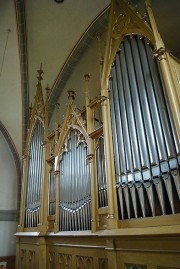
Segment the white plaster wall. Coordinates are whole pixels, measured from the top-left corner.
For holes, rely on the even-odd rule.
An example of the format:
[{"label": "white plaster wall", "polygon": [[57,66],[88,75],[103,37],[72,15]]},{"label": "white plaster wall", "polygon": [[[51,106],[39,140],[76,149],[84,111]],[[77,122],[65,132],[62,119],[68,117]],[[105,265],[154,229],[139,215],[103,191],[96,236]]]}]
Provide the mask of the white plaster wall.
[{"label": "white plaster wall", "polygon": [[[17,191],[18,187],[17,180],[17,175],[14,160],[10,149],[1,131],[0,132],[0,210],[17,210]],[[16,232],[17,226],[17,222],[13,221],[14,222],[6,221],[0,221],[0,257],[5,256],[11,256],[15,255],[15,240],[14,233]]]},{"label": "white plaster wall", "polygon": [[61,68],[70,52],[85,30],[96,16],[103,10],[106,5],[110,3],[110,0],[65,0],[62,4],[58,4],[53,0],[42,0],[31,1],[33,0],[26,0],[28,40],[28,55],[29,69],[30,91],[30,100],[33,101],[34,93],[36,89],[37,79],[37,74],[36,70],[40,68],[41,61],[44,73],[44,79],[42,83],[44,89],[48,82],[50,87],[52,86]]},{"label": "white plaster wall", "polygon": [[[89,45],[82,55],[80,59],[76,65],[65,86],[57,102],[60,103],[60,113],[59,118],[61,123],[62,121],[67,109],[68,98],[68,94],[67,91],[71,89],[74,89],[76,93],[75,101],[74,102],[76,106],[80,109],[82,109],[85,104],[85,82],[84,75],[86,74],[90,74],[90,98],[93,99],[98,95],[100,94],[100,71],[98,51],[98,42],[95,36],[94,38]],[[102,33],[102,44],[103,54],[105,50],[105,48],[106,30]],[[53,112],[49,127],[50,131],[54,129],[55,115]]]},{"label": "white plaster wall", "polygon": [[[17,34],[15,13],[14,2],[13,0],[0,0],[0,70],[2,70],[0,77],[0,119],[9,133],[18,151],[19,155],[21,155],[22,147],[22,109],[21,88],[20,67],[19,63],[18,40]],[[8,41],[6,46],[7,37],[7,29],[12,29],[8,37]],[[4,63],[3,60],[3,54],[4,56]],[[5,47],[7,48],[5,52]]]},{"label": "white plaster wall", "polygon": [[17,208],[17,174],[14,160],[12,154],[8,145],[1,131],[0,132],[0,210],[16,210]]},{"label": "white plaster wall", "polygon": [[16,222],[2,221],[0,223],[0,257],[9,256],[14,256],[15,254],[15,249],[16,243],[15,245],[16,240],[14,235],[16,231],[17,227],[17,223]]}]

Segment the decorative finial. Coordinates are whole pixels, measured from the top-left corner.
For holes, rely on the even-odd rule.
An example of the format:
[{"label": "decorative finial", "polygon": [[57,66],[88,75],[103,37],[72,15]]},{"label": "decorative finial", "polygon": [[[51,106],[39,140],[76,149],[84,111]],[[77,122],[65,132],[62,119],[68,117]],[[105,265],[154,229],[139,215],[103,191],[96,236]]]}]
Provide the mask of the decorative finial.
[{"label": "decorative finial", "polygon": [[44,73],[42,69],[42,64],[41,62],[40,68],[41,69],[37,70],[38,74],[38,77],[37,77],[39,84],[41,81],[42,79],[43,81],[43,77],[40,75],[44,74]]},{"label": "decorative finial", "polygon": [[148,16],[146,12],[145,11],[143,18],[143,19],[146,23],[148,19]]},{"label": "decorative finial", "polygon": [[68,99],[72,101],[75,99],[75,92],[72,88],[72,90],[68,90]]},{"label": "decorative finial", "polygon": [[48,83],[46,89],[45,87],[46,93],[46,94],[48,97],[50,90]]},{"label": "decorative finial", "polygon": [[86,74],[84,75],[85,81],[88,81],[90,78],[90,74]]}]

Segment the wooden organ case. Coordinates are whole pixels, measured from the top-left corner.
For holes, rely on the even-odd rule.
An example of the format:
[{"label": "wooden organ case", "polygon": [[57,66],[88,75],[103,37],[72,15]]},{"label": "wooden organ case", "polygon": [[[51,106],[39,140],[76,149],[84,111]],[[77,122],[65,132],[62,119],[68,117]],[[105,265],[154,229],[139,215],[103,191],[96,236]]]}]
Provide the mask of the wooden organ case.
[{"label": "wooden organ case", "polygon": [[38,70],[38,82],[34,105],[31,111],[30,116],[25,154],[23,160],[23,171],[20,219],[16,235],[17,241],[16,269],[108,269],[112,268],[123,269],[174,269],[180,268],[180,175],[179,171],[180,161],[180,122],[179,118],[180,106],[179,62],[168,53],[158,32],[153,15],[150,2],[146,1],[149,23],[145,22],[129,5],[122,0],[111,1],[105,56],[100,55],[101,93],[96,99],[90,100],[89,74],[85,75],[86,108],[82,111],[78,110],[74,104],[75,94],[73,90],[68,91],[68,106],[63,122],[59,125],[59,103],[55,107],[55,132],[49,133],[48,129],[48,107],[49,89],[47,88],[46,100],[44,103],[41,84],[42,76],[42,69]]}]

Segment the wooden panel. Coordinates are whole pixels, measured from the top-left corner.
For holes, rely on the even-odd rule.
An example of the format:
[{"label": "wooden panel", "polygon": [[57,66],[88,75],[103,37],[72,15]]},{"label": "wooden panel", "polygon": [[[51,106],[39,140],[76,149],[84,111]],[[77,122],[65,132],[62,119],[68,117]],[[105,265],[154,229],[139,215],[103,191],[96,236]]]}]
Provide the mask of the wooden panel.
[{"label": "wooden panel", "polygon": [[[126,229],[117,229],[121,230],[121,234],[117,234],[117,230],[106,231],[99,231],[93,234],[89,232],[70,232],[64,232],[57,234],[51,233],[47,236],[18,236],[17,247],[17,259],[18,261],[16,269],[83,269],[144,269],[180,269],[180,236],[175,232],[174,234],[160,233],[161,228],[158,235],[143,232],[143,228],[141,228],[141,234],[129,234],[122,231]],[[173,232],[173,227],[170,228]]]}]

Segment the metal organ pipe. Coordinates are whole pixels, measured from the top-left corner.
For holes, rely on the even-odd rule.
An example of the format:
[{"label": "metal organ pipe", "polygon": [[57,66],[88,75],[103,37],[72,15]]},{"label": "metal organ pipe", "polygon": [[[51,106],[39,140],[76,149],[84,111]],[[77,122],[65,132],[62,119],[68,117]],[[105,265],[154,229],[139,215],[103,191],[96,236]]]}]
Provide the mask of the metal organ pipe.
[{"label": "metal organ pipe", "polygon": [[42,157],[43,151],[42,146],[44,134],[44,129],[42,123],[39,121],[37,121],[31,140],[30,145],[29,156],[30,154],[28,170],[27,183],[26,201],[25,216],[25,227],[29,228],[30,227],[37,227],[39,220],[39,219],[40,197],[42,176]]},{"label": "metal organ pipe", "polygon": [[91,214],[90,209],[91,205],[90,182],[89,165],[87,162],[86,158],[88,154],[88,151],[85,140],[81,133],[78,130],[72,129],[69,134],[69,136],[67,139],[67,144],[65,143],[64,147],[64,151],[62,154],[62,158],[60,162],[60,231],[66,231],[89,230],[91,222]]},{"label": "metal organ pipe", "polygon": [[[176,135],[170,110],[161,76],[160,70],[156,61],[153,57],[152,47],[146,39],[140,36],[135,35],[125,37],[115,58],[111,71],[111,77],[109,81],[110,93],[111,115],[113,136],[116,177],[116,186],[119,200],[119,215],[121,219],[143,217],[150,216],[179,213],[180,210],[177,199],[177,193],[180,197],[180,191],[179,167],[178,160],[180,148],[179,142]],[[101,168],[98,172],[101,173]],[[137,206],[140,202],[140,207]]]},{"label": "metal organ pipe", "polygon": [[107,184],[105,168],[105,163],[104,146],[104,138],[102,137],[100,137],[98,142],[98,146],[96,152],[97,173],[98,187],[99,206],[99,207],[103,207],[108,206],[107,189]]},{"label": "metal organ pipe", "polygon": [[54,168],[54,163],[52,163],[49,174],[49,215],[55,215],[55,205],[56,189],[56,180],[54,172],[55,171]]}]

